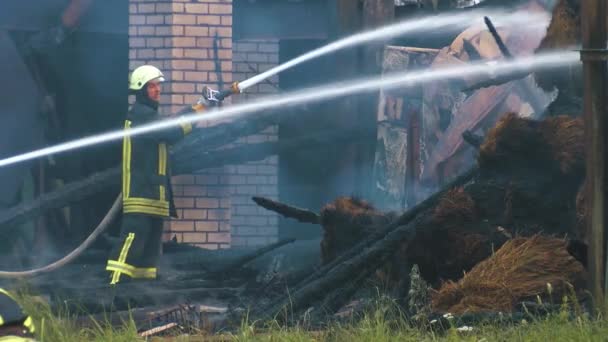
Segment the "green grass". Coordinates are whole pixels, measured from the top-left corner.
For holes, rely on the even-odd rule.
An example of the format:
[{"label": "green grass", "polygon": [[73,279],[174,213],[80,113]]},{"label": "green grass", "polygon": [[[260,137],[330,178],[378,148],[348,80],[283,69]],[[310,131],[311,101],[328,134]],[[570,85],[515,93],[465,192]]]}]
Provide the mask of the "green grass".
[{"label": "green grass", "polygon": [[[419,329],[413,326],[390,301],[380,300],[359,319],[341,323],[335,323],[320,331],[310,331],[305,324],[293,327],[284,327],[275,322],[260,323],[244,321],[237,332],[214,337],[206,336],[178,336],[170,338],[152,338],[151,341],[164,341],[187,342],[214,340],[219,341],[377,341],[469,341],[473,342],[492,341],[602,341],[608,339],[608,320],[599,318],[593,319],[583,314],[574,317],[565,310],[548,317],[533,319],[516,324],[475,326],[471,332],[459,332],[456,325],[445,330]],[[66,312],[52,313],[47,304],[35,299],[21,297],[21,302],[25,310],[33,316],[37,326],[37,339],[42,342],[101,341],[125,342],[130,341],[145,341],[138,336],[134,322],[130,320],[125,321],[121,327],[113,327],[107,322],[93,321],[92,325],[84,329],[77,326],[74,315]]]}]

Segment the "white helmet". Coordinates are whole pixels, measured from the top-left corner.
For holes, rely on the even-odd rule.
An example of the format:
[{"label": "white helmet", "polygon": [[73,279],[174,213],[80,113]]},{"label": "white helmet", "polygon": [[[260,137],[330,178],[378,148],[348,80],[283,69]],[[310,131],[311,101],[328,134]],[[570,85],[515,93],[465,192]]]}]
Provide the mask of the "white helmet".
[{"label": "white helmet", "polygon": [[129,89],[134,90],[140,90],[148,81],[156,79],[160,81],[165,81],[163,73],[157,68],[151,65],[144,65],[135,69],[131,75],[129,85]]}]

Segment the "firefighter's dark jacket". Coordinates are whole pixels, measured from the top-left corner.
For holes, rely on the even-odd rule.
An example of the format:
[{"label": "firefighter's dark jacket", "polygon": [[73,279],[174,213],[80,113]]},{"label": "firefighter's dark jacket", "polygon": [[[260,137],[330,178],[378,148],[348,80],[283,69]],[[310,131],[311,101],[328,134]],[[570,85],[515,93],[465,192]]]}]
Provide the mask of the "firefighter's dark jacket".
[{"label": "firefighter's dark jacket", "polygon": [[[192,124],[185,123],[180,126],[132,136],[126,135],[123,139],[122,181],[123,205],[123,214],[136,213],[164,217],[177,217],[172,197],[170,177],[171,177],[170,162],[168,155],[168,146],[176,142],[192,131]],[[131,108],[125,121],[124,130],[128,131],[137,126],[161,120],[157,110],[145,104],[135,102]]]}]

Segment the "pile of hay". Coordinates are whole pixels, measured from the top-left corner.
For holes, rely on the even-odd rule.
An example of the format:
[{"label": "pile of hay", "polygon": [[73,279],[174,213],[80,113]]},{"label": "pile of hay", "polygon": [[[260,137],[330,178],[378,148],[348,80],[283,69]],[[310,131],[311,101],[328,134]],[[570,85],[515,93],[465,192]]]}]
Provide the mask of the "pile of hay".
[{"label": "pile of hay", "polygon": [[584,128],[582,119],[563,116],[554,117],[539,121],[523,118],[514,113],[507,113],[488,133],[484,142],[480,147],[478,162],[481,170],[515,170],[519,168],[527,170],[536,169],[544,173],[553,172],[566,176],[575,176],[582,177],[584,170]]},{"label": "pile of hay", "polygon": [[433,291],[431,300],[433,310],[437,312],[449,312],[455,314],[482,312],[511,312],[517,303],[529,299],[534,299],[537,295],[544,296],[549,292],[547,284],[551,284],[554,298],[559,298],[566,292],[567,284],[577,285],[583,280],[583,266],[568,253],[566,240],[537,235],[530,238],[516,238],[508,241],[492,256],[478,264],[457,283],[451,282],[444,283],[438,291]]},{"label": "pile of hay", "polygon": [[464,191],[463,186],[450,190],[441,198],[433,213],[433,223],[438,225],[447,226],[457,226],[469,222],[475,221],[477,217],[474,201],[468,193]]},{"label": "pile of hay", "polygon": [[[571,48],[577,45],[581,42],[581,38],[580,0],[560,0],[558,4],[554,7],[552,14],[552,18],[546,34],[536,51],[537,53],[555,50],[561,50]],[[572,82],[577,79],[580,81],[580,74],[577,78],[572,71],[569,73],[549,71],[535,73],[535,78],[539,86],[546,91],[551,91],[554,87],[561,88],[572,86]]]},{"label": "pile of hay", "polygon": [[365,201],[354,197],[340,197],[333,202],[328,204],[321,209],[320,216],[320,220],[323,230],[323,238],[321,242],[321,255],[323,263],[327,263],[334,259],[337,255],[351,247],[368,235],[374,230],[386,226],[395,217],[393,213],[384,213],[375,209],[372,205]]}]

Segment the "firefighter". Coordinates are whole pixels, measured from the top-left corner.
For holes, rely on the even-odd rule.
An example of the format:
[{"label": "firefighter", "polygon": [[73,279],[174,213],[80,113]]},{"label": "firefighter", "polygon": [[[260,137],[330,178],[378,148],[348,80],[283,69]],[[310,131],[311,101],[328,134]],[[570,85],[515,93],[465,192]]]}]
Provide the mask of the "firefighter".
[{"label": "firefighter", "polygon": [[14,299],[14,297],[5,290],[0,287],[0,342],[18,342],[35,341],[30,338],[34,336],[35,328],[31,317],[24,313],[21,307]]},{"label": "firefighter", "polygon": [[[187,123],[180,126],[134,136],[123,137],[122,162],[122,187],[123,215],[120,238],[111,252],[106,268],[110,273],[110,284],[114,285],[125,280],[144,279],[155,279],[157,275],[157,264],[160,258],[162,243],[163,219],[170,217],[177,217],[173,201],[170,178],[171,174],[168,155],[168,146],[175,143],[192,131],[192,125]],[[134,69],[130,79],[129,88],[130,92],[135,94],[135,101],[127,115],[123,129],[127,132],[134,127],[161,119],[158,110],[161,91],[160,86],[164,79],[163,73],[154,66],[146,65]],[[196,107],[192,106],[189,110],[183,110],[179,113],[191,111]]]}]

